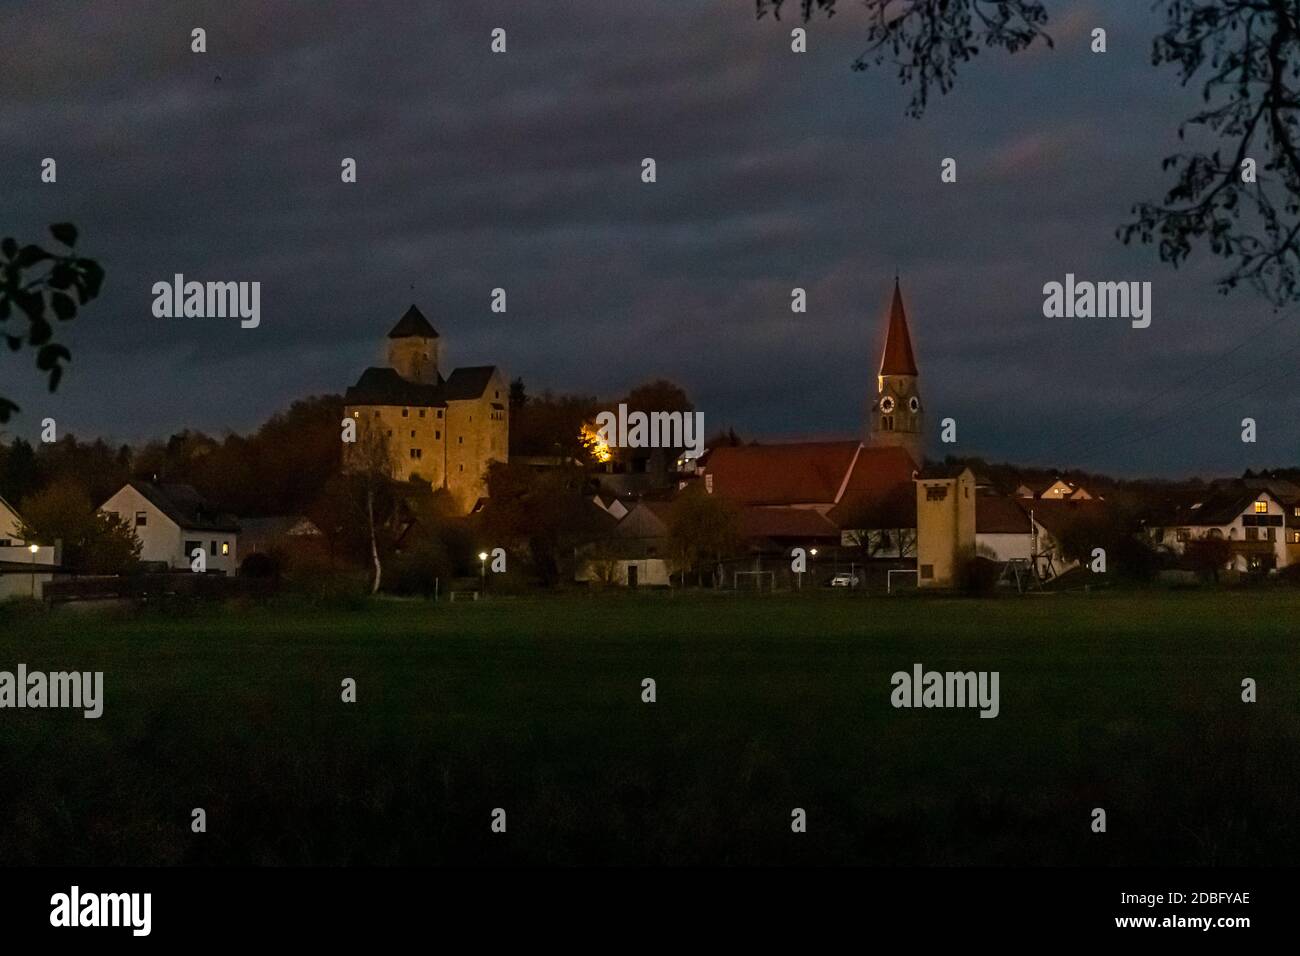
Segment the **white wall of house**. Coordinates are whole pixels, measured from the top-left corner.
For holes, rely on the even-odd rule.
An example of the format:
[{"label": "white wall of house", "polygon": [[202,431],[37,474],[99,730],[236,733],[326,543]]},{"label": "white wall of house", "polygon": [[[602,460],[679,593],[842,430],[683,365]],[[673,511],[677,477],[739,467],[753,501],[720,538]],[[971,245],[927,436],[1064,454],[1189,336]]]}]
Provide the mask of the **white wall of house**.
[{"label": "white wall of house", "polygon": [[612,585],[627,586],[629,582],[629,567],[636,567],[637,586],[671,586],[670,572],[667,561],[662,558],[647,558],[643,559],[621,559],[610,562],[588,560],[581,563],[574,579],[580,582],[594,583],[603,581]]},{"label": "white wall of house", "polygon": [[19,539],[21,520],[17,514],[4,500],[0,498],[0,541]]},{"label": "white wall of house", "polygon": [[1023,533],[977,533],[976,538],[977,555],[981,553],[984,547],[992,551],[997,561],[1003,562],[1015,559],[1030,559],[1032,546],[1032,537],[1027,531]]},{"label": "white wall of house", "polygon": [[[1269,542],[1269,533],[1277,569],[1285,568],[1288,563],[1286,536],[1289,529],[1285,525],[1285,507],[1267,494],[1261,494],[1255,501],[1265,503],[1268,510],[1257,512],[1255,502],[1248,506],[1246,511],[1236,517],[1231,523],[1222,525],[1188,525],[1164,528],[1160,538],[1162,544],[1179,554],[1183,554],[1188,540],[1209,537],[1221,537],[1230,541],[1260,540]],[[1246,525],[1244,518],[1257,517],[1262,514],[1283,518],[1280,526],[1260,527]],[[1231,566],[1234,571],[1249,571],[1249,555],[1239,554],[1232,559]],[[1250,537],[1252,531],[1255,535],[1254,539]]]},{"label": "white wall of house", "polygon": [[117,514],[128,523],[142,543],[141,561],[164,562],[173,569],[189,569],[191,565],[190,549],[196,545],[205,549],[207,569],[234,574],[238,566],[237,535],[231,532],[218,532],[183,529],[132,486],[126,484],[99,509],[104,512]]}]

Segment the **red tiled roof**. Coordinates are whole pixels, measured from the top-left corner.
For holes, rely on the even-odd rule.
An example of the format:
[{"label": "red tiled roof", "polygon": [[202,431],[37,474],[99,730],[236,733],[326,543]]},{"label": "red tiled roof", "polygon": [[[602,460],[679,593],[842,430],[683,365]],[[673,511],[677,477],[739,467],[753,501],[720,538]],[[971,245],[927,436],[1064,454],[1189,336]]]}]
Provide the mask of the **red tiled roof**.
[{"label": "red tiled roof", "polygon": [[994,496],[979,496],[976,500],[976,534],[1031,534],[1031,525],[1029,515],[1018,499]]},{"label": "red tiled roof", "polygon": [[1109,510],[1106,502],[1098,499],[1060,499],[1036,499],[1031,502],[1026,501],[1026,506],[1031,510],[1035,521],[1053,535],[1058,535],[1076,521],[1083,519],[1094,519],[1104,516]]},{"label": "red tiled roof", "polygon": [[714,493],[743,505],[831,504],[835,502],[860,446],[857,441],[843,441],[719,447],[710,451],[705,468],[706,482]]},{"label": "red tiled roof", "polygon": [[810,508],[774,507],[747,507],[742,509],[740,516],[740,531],[745,538],[808,538],[839,539],[839,529],[818,511]]},{"label": "red tiled roof", "polygon": [[905,375],[916,376],[918,373],[913,352],[898,280],[896,280],[890,311],[887,335],[880,368],[880,375]]},{"label": "red tiled roof", "polygon": [[862,530],[862,520],[869,517],[873,528],[916,528],[916,495],[913,480],[918,468],[907,451],[899,447],[864,447],[856,461],[839,501],[827,516],[840,527]]}]

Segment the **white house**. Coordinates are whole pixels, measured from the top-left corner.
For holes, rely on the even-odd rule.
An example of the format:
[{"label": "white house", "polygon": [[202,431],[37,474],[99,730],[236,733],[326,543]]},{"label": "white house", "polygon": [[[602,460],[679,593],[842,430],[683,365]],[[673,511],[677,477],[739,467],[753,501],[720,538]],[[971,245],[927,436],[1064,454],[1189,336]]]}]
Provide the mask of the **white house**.
[{"label": "white house", "polygon": [[1015,560],[1033,561],[1042,579],[1051,579],[1079,566],[1080,562],[1063,555],[1059,541],[1074,522],[1096,520],[1103,518],[1105,503],[1087,496],[1080,498],[1031,498],[991,496],[977,496],[976,501],[976,554],[1000,562]]},{"label": "white house", "polygon": [[1173,524],[1159,530],[1158,539],[1176,553],[1183,554],[1189,541],[1200,538],[1218,538],[1227,540],[1231,548],[1230,568],[1240,571],[1276,570],[1287,566],[1300,558],[1300,505],[1285,503],[1266,489],[1243,489],[1239,488],[1216,493],[1180,513]]},{"label": "white house", "polygon": [[45,584],[53,579],[53,570],[61,564],[61,548],[58,542],[52,545],[29,542],[21,535],[23,523],[15,508],[0,497],[0,600],[19,596],[41,597]]},{"label": "white house", "polygon": [[102,512],[115,514],[126,520],[142,543],[141,560],[147,562],[161,562],[174,569],[191,569],[194,551],[201,548],[204,552],[207,570],[234,574],[238,566],[238,525],[233,518],[215,512],[192,486],[181,484],[157,484],[132,480],[99,507]]}]

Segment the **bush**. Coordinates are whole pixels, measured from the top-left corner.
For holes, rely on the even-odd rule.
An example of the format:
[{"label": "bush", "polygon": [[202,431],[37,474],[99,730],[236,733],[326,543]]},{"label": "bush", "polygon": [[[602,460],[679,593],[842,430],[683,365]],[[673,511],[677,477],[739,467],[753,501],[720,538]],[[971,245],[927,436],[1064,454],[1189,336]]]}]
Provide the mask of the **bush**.
[{"label": "bush", "polygon": [[385,565],[381,586],[385,592],[400,595],[418,595],[429,596],[435,594],[436,582],[440,580],[444,588],[454,569],[446,550],[438,539],[427,539],[410,551],[391,557]]},{"label": "bush", "polygon": [[994,591],[1001,569],[998,563],[981,556],[977,556],[967,561],[963,566],[961,577],[963,590],[968,594],[979,595],[987,595]]}]

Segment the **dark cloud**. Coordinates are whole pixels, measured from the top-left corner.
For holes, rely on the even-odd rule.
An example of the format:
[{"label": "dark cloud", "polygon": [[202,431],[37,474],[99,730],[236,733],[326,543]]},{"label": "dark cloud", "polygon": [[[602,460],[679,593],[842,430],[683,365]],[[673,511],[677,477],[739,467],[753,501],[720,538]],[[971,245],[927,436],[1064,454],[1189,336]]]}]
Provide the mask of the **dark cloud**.
[{"label": "dark cloud", "polygon": [[[1274,374],[1264,342],[1149,411],[1153,415],[1189,402],[1186,423],[1139,443],[1085,446],[1079,437],[1116,428],[1115,419],[1271,320],[1261,300],[1214,294],[1217,263],[1201,257],[1179,274],[1113,237],[1131,202],[1161,194],[1160,158],[1177,147],[1174,127],[1196,98],[1148,61],[1156,22],[1143,5],[1071,5],[1052,52],[982,54],[920,122],[903,116],[907,97],[888,69],[854,74],[856,13],[812,25],[810,54],[789,53],[789,22],[754,21],[752,5],[571,0],[543,4],[43,3],[0,5],[0,34],[13,52],[0,79],[0,170],[7,235],[39,236],[48,222],[72,219],[109,273],[103,297],[65,331],[75,359],[59,393],[48,396],[28,363],[0,356],[0,383],[25,406],[15,430],[31,436],[46,413],[76,432],[133,440],[187,427],[248,429],[298,395],[342,390],[378,352],[384,332],[416,300],[445,337],[452,363],[498,362],[532,387],[613,395],[644,379],[666,375],[685,385],[712,421],[757,436],[856,434],[874,372],[882,315],[895,268],[902,272],[929,409],[959,419],[960,450],[1014,460],[1166,473],[1225,470],[1294,459],[1296,402],[1285,385],[1231,404],[1243,376]],[[1044,320],[1040,288],[1070,271],[1084,277],[1154,281],[1156,320],[1141,332],[1120,321]],[[191,278],[261,281],[263,327],[245,332],[233,321],[152,318],[150,286],[179,272]],[[1237,424],[1246,413],[1261,419],[1261,441],[1244,457]],[[1086,51],[1092,24],[1110,28],[1110,54]],[[37,182],[39,159],[59,159],[58,186]],[[359,184],[339,183],[341,157],[359,160]],[[809,290],[809,314],[789,312],[790,288]],[[489,32],[508,29],[510,54],[490,54]],[[657,158],[659,183],[639,183],[641,157]],[[939,183],[939,161],[958,159],[959,184]],[[188,52],[192,27],[208,30],[208,54]],[[489,292],[506,287],[510,313],[490,313]]]}]

